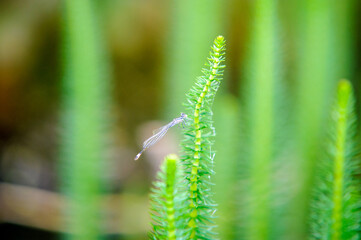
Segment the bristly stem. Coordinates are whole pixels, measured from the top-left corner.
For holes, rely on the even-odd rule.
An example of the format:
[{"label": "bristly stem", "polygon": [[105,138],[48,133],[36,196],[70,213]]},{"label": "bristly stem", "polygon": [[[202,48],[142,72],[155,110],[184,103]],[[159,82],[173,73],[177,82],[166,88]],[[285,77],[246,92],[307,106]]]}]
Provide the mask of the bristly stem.
[{"label": "bristly stem", "polygon": [[174,193],[175,187],[175,181],[177,169],[177,156],[173,155],[169,155],[166,159],[166,195],[165,195],[167,214],[167,219],[168,223],[167,234],[169,240],[174,240],[176,239],[175,220],[175,212],[174,205],[175,191]]},{"label": "bristly stem", "polygon": [[188,225],[190,229],[189,239],[211,238],[212,234],[211,230],[213,228],[207,225],[212,222],[211,218],[214,211],[214,205],[210,198],[210,176],[213,172],[213,158],[214,154],[211,150],[211,146],[213,142],[209,137],[214,137],[214,130],[212,126],[211,111],[211,107],[214,97],[219,85],[223,71],[224,65],[221,64],[224,60],[225,41],[222,36],[218,36],[215,40],[210,55],[209,61],[207,65],[209,68],[203,70],[204,76],[198,79],[196,85],[187,96],[188,103],[186,105],[189,112],[190,123],[186,129],[185,133],[184,150],[185,154],[184,158],[184,162],[186,170],[186,176],[189,186],[189,214]]},{"label": "bristly stem", "polygon": [[249,57],[249,65],[246,69],[246,74],[247,84],[244,92],[246,105],[245,108],[245,124],[247,124],[247,137],[249,141],[247,152],[247,168],[249,172],[249,179],[246,179],[249,186],[246,193],[243,193],[243,197],[249,203],[245,215],[247,220],[242,223],[247,228],[244,232],[247,239],[257,240],[258,239],[272,239],[272,229],[277,225],[271,220],[276,209],[271,203],[273,190],[272,186],[273,176],[273,167],[275,163],[275,141],[277,134],[275,129],[276,121],[276,110],[277,90],[281,85],[280,77],[281,61],[277,36],[278,30],[278,24],[277,1],[273,0],[258,0],[252,1],[253,5],[252,9],[254,15]]},{"label": "bristly stem", "polygon": [[[335,145],[333,179],[334,177],[333,186],[333,193],[332,200],[333,204],[332,213],[332,228],[331,232],[333,240],[344,239],[350,239],[345,236],[349,234],[345,225],[349,225],[345,221],[345,206],[352,206],[347,196],[350,195],[350,188],[356,187],[358,186],[351,186],[356,182],[353,181],[355,172],[350,163],[355,161],[352,150],[354,151],[352,142],[354,140],[350,131],[354,132],[353,125],[355,121],[354,112],[354,103],[352,87],[349,81],[345,80],[341,80],[338,85],[337,99],[337,103],[334,116],[336,123],[335,129],[336,133]],[[353,212],[359,214],[360,210],[352,209]],[[354,199],[355,195],[351,197]]]},{"label": "bristly stem", "polygon": [[336,145],[336,150],[334,162],[334,175],[333,200],[334,206],[332,214],[332,230],[333,234],[332,239],[340,239],[340,234],[342,211],[343,180],[344,174],[345,149],[345,145],[347,126],[348,115],[347,110],[349,102],[350,94],[350,87],[349,83],[345,81],[341,81],[339,85],[338,91],[337,102],[337,116],[334,116],[337,118],[336,127],[337,134]]},{"label": "bristly stem", "polygon": [[318,179],[315,190],[315,196],[312,207],[311,221],[312,239],[330,239],[334,240],[349,239],[360,239],[360,224],[359,220],[361,216],[360,205],[360,194],[358,188],[360,184],[358,179],[355,175],[359,165],[358,159],[354,157],[357,152],[356,143],[356,120],[354,110],[354,101],[352,87],[349,81],[345,80],[341,80],[338,85],[337,96],[335,106],[332,113],[332,120],[329,150],[329,158],[320,161]]},{"label": "bristly stem", "polygon": [[296,170],[292,181],[297,181],[297,188],[294,189],[293,197],[288,211],[293,218],[285,224],[290,225],[285,227],[287,232],[293,239],[301,240],[306,239],[308,211],[309,204],[309,198],[311,191],[315,168],[319,152],[322,134],[325,129],[324,123],[331,98],[332,87],[337,77],[335,76],[339,60],[335,50],[338,45],[330,36],[336,36],[335,27],[338,23],[334,15],[333,5],[330,1],[314,0],[309,0],[305,1],[295,1],[297,9],[297,34],[298,51],[296,61],[296,76],[297,88],[294,117],[295,125],[295,130],[294,134],[295,138],[295,159],[293,168]]},{"label": "bristly stem", "polygon": [[[193,155],[193,160],[194,158],[193,165],[191,179],[190,179],[192,183],[190,188],[191,192],[191,196],[196,196],[198,175],[199,162],[200,158],[201,151],[202,135],[200,121],[200,110],[204,101],[205,96],[209,91],[210,86],[212,82],[216,77],[217,71],[221,61],[220,57],[221,53],[220,51],[221,49],[219,45],[216,45],[217,41],[216,40],[213,48],[212,48],[214,52],[211,56],[212,62],[210,61],[211,68],[209,72],[210,74],[201,94],[198,98],[196,106],[194,112],[194,121],[195,133],[196,131],[194,146],[195,144],[195,151]],[[216,39],[220,40],[221,36]]]},{"label": "bristly stem", "polygon": [[169,154],[165,159],[161,167],[161,170],[158,174],[157,181],[152,189],[151,200],[151,216],[153,220],[152,225],[153,230],[150,235],[151,239],[162,239],[173,240],[180,239],[183,234],[183,230],[185,223],[183,222],[182,211],[185,199],[183,193],[185,190],[183,183],[184,177],[179,165],[179,161],[177,156],[173,154]]},{"label": "bristly stem", "polygon": [[61,1],[64,24],[63,40],[64,64],[64,73],[62,89],[63,94],[62,103],[62,135],[60,147],[60,161],[61,187],[68,199],[65,213],[69,220],[67,227],[69,234],[64,234],[62,239],[93,240],[103,239],[103,235],[100,225],[100,195],[102,191],[104,178],[102,176],[106,152],[106,134],[109,118],[107,107],[111,105],[109,99],[109,86],[110,82],[108,77],[106,59],[103,55],[104,45],[100,38],[102,34],[99,24],[94,1],[84,0],[75,1],[67,0]]}]

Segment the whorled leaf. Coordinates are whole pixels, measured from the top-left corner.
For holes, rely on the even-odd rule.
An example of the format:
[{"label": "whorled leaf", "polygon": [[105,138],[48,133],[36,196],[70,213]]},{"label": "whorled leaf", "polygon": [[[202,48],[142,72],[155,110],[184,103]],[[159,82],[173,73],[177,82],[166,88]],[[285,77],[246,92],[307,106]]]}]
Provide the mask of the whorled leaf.
[{"label": "whorled leaf", "polygon": [[166,157],[157,176],[157,181],[153,183],[153,187],[150,194],[151,204],[152,230],[150,233],[150,239],[159,240],[161,239],[174,240],[186,239],[184,230],[186,225],[184,215],[185,201],[186,203],[185,192],[184,177],[177,155],[171,154]]},{"label": "whorled leaf", "polygon": [[346,80],[341,80],[338,85],[337,98],[332,114],[330,129],[328,148],[328,154],[326,158],[321,160],[319,165],[316,186],[314,192],[314,198],[312,204],[311,221],[311,239],[360,239],[361,200],[359,190],[360,183],[356,175],[359,164],[359,160],[356,156],[358,151],[356,145],[356,132],[357,132],[353,93],[351,84]]},{"label": "whorled leaf", "polygon": [[224,66],[225,39],[219,35],[215,40],[206,67],[202,70],[203,76],[199,77],[195,85],[187,95],[187,101],[185,105],[188,117],[186,126],[184,130],[184,139],[182,143],[182,151],[183,153],[182,160],[185,170],[185,175],[188,186],[188,191],[187,222],[188,226],[187,235],[188,239],[213,239],[215,235],[213,231],[214,226],[212,218],[215,211],[215,204],[211,198],[211,183],[210,178],[213,173],[213,166],[214,152],[211,148],[214,141],[215,131],[212,125],[212,104],[222,78]]}]

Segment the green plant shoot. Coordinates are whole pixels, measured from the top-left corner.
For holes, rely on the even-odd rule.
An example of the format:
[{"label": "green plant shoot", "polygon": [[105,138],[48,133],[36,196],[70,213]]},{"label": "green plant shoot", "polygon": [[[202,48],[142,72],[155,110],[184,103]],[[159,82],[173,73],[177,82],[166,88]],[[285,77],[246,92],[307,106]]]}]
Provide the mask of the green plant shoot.
[{"label": "green plant shoot", "polygon": [[347,239],[360,239],[360,219],[361,215],[360,206],[360,196],[359,189],[360,183],[355,175],[359,164],[358,160],[355,156],[356,152],[356,120],[354,110],[354,100],[352,87],[349,81],[345,80],[341,80],[338,85],[336,102],[332,114],[332,120],[330,138],[330,143],[328,147],[328,158],[324,159],[320,164],[317,184],[314,194],[314,199],[312,207],[313,212],[311,216],[311,221],[312,239],[330,239],[334,240]]},{"label": "green plant shoot", "polygon": [[212,239],[214,236],[212,222],[213,214],[215,211],[215,205],[211,198],[210,177],[213,173],[213,167],[214,153],[211,148],[214,141],[215,132],[212,126],[212,112],[211,107],[216,93],[222,78],[224,65],[222,65],[224,59],[225,41],[223,36],[218,36],[214,42],[208,63],[202,71],[204,75],[197,80],[196,84],[187,95],[186,112],[189,117],[187,126],[185,127],[184,134],[185,139],[182,144],[183,155],[182,158],[185,168],[185,176],[188,183],[188,200],[189,204],[188,209],[188,239]]},{"label": "green plant shoot", "polygon": [[161,170],[158,174],[157,179],[152,189],[151,200],[151,205],[152,231],[150,234],[150,239],[163,239],[172,240],[181,239],[184,234],[184,225],[185,225],[182,211],[185,200],[185,191],[183,174],[180,168],[178,157],[174,154],[170,154],[165,159],[161,166]]},{"label": "green plant shoot", "polygon": [[105,132],[108,121],[107,107],[109,106],[109,83],[106,70],[106,62],[103,56],[103,45],[99,37],[101,34],[95,9],[94,1],[84,0],[75,1],[67,0],[62,2],[64,25],[64,68],[65,74],[63,84],[63,100],[62,131],[60,164],[62,189],[68,198],[65,216],[69,219],[67,227],[71,234],[64,235],[64,239],[90,240],[98,240],[102,238],[103,234],[101,227],[100,196],[103,185],[102,171],[105,153],[106,139]]}]

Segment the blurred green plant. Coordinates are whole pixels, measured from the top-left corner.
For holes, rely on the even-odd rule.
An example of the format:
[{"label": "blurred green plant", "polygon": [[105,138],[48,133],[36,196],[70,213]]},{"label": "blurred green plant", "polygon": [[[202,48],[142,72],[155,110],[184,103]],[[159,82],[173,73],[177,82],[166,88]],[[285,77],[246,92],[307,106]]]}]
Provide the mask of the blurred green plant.
[{"label": "blurred green plant", "polygon": [[149,238],[156,240],[161,239],[175,240],[176,239],[184,239],[185,233],[184,231],[186,226],[184,214],[185,204],[185,185],[183,173],[177,155],[171,154],[166,157],[162,165],[156,181],[153,185],[151,196],[151,216],[153,221],[152,224],[152,231]]},{"label": "blurred green plant", "polygon": [[354,108],[354,98],[351,84],[346,80],[341,80],[338,85],[336,101],[334,108],[331,115],[332,121],[329,127],[329,136],[328,157],[321,160],[318,167],[316,177],[316,187],[314,190],[310,223],[311,227],[312,239],[330,239],[334,240],[347,239],[360,239],[361,199],[359,190],[360,182],[357,177],[358,169],[360,162],[357,156],[359,152],[356,140],[356,135],[357,129]]},{"label": "blurred green plant", "polygon": [[104,132],[107,120],[107,115],[105,110],[109,105],[108,101],[109,91],[107,75],[103,73],[105,68],[103,59],[98,27],[97,17],[94,11],[94,3],[90,0],[81,0],[75,1],[67,0],[63,2],[64,30],[64,40],[63,44],[64,54],[64,66],[63,109],[62,122],[63,132],[61,148],[61,178],[62,188],[67,197],[69,205],[66,214],[68,219],[67,228],[70,234],[65,238],[81,240],[94,240],[101,238],[99,196],[102,186],[101,179],[105,142]]},{"label": "blurred green plant", "polygon": [[217,161],[214,162],[214,169],[215,173],[212,189],[214,192],[214,200],[217,204],[217,210],[215,214],[215,224],[217,225],[218,239],[236,239],[236,233],[238,214],[239,212],[237,206],[237,195],[239,187],[238,169],[239,137],[239,127],[242,123],[239,118],[239,103],[238,99],[232,96],[224,94],[221,92],[214,104],[214,125],[217,130],[215,141],[216,157]]},{"label": "blurred green plant", "polygon": [[[307,232],[307,222],[309,211],[311,188],[315,175],[314,171],[315,167],[315,163],[320,156],[321,140],[326,128],[324,124],[331,103],[332,96],[331,92],[336,83],[338,71],[341,72],[338,67],[339,56],[335,54],[334,49],[338,48],[338,44],[336,36],[336,28],[334,24],[338,22],[335,13],[333,3],[321,0],[309,0],[305,1],[296,1],[295,6],[295,11],[297,8],[296,40],[297,52],[295,77],[297,82],[295,109],[294,115],[295,129],[294,133],[295,143],[294,148],[296,157],[292,158],[295,165],[292,183],[297,183],[297,187],[294,190],[294,197],[289,209],[292,220],[288,222],[289,237],[293,239],[305,239]],[[344,50],[348,46],[342,46]]]},{"label": "blurred green plant", "polygon": [[276,187],[275,178],[275,149],[280,146],[276,145],[277,141],[276,120],[277,114],[282,116],[284,112],[280,111],[276,112],[276,104],[280,101],[281,95],[279,91],[281,82],[280,79],[281,65],[280,42],[278,38],[279,32],[277,8],[277,0],[257,0],[252,2],[252,25],[251,36],[249,42],[248,62],[245,71],[245,85],[242,89],[243,100],[242,123],[246,126],[242,129],[241,138],[241,144],[248,143],[241,148],[243,150],[239,156],[241,162],[239,165],[242,170],[238,178],[241,179],[244,186],[239,187],[241,190],[241,201],[238,202],[242,211],[239,226],[242,230],[238,233],[240,238],[249,239],[271,239],[276,238],[275,231],[277,223],[274,219],[280,217],[275,212],[274,199],[273,192]]}]

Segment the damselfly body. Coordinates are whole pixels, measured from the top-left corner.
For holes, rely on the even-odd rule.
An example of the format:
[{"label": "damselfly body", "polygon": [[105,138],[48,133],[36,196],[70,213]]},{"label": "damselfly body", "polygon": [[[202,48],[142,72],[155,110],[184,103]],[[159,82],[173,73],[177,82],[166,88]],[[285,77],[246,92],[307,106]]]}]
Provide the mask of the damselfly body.
[{"label": "damselfly body", "polygon": [[138,160],[142,153],[148,148],[156,143],[163,137],[164,137],[168,130],[172,127],[180,123],[184,124],[185,121],[187,117],[187,115],[183,113],[181,113],[181,116],[172,120],[171,122],[164,126],[154,131],[152,136],[146,140],[143,144],[143,148],[136,156],[134,160]]}]

